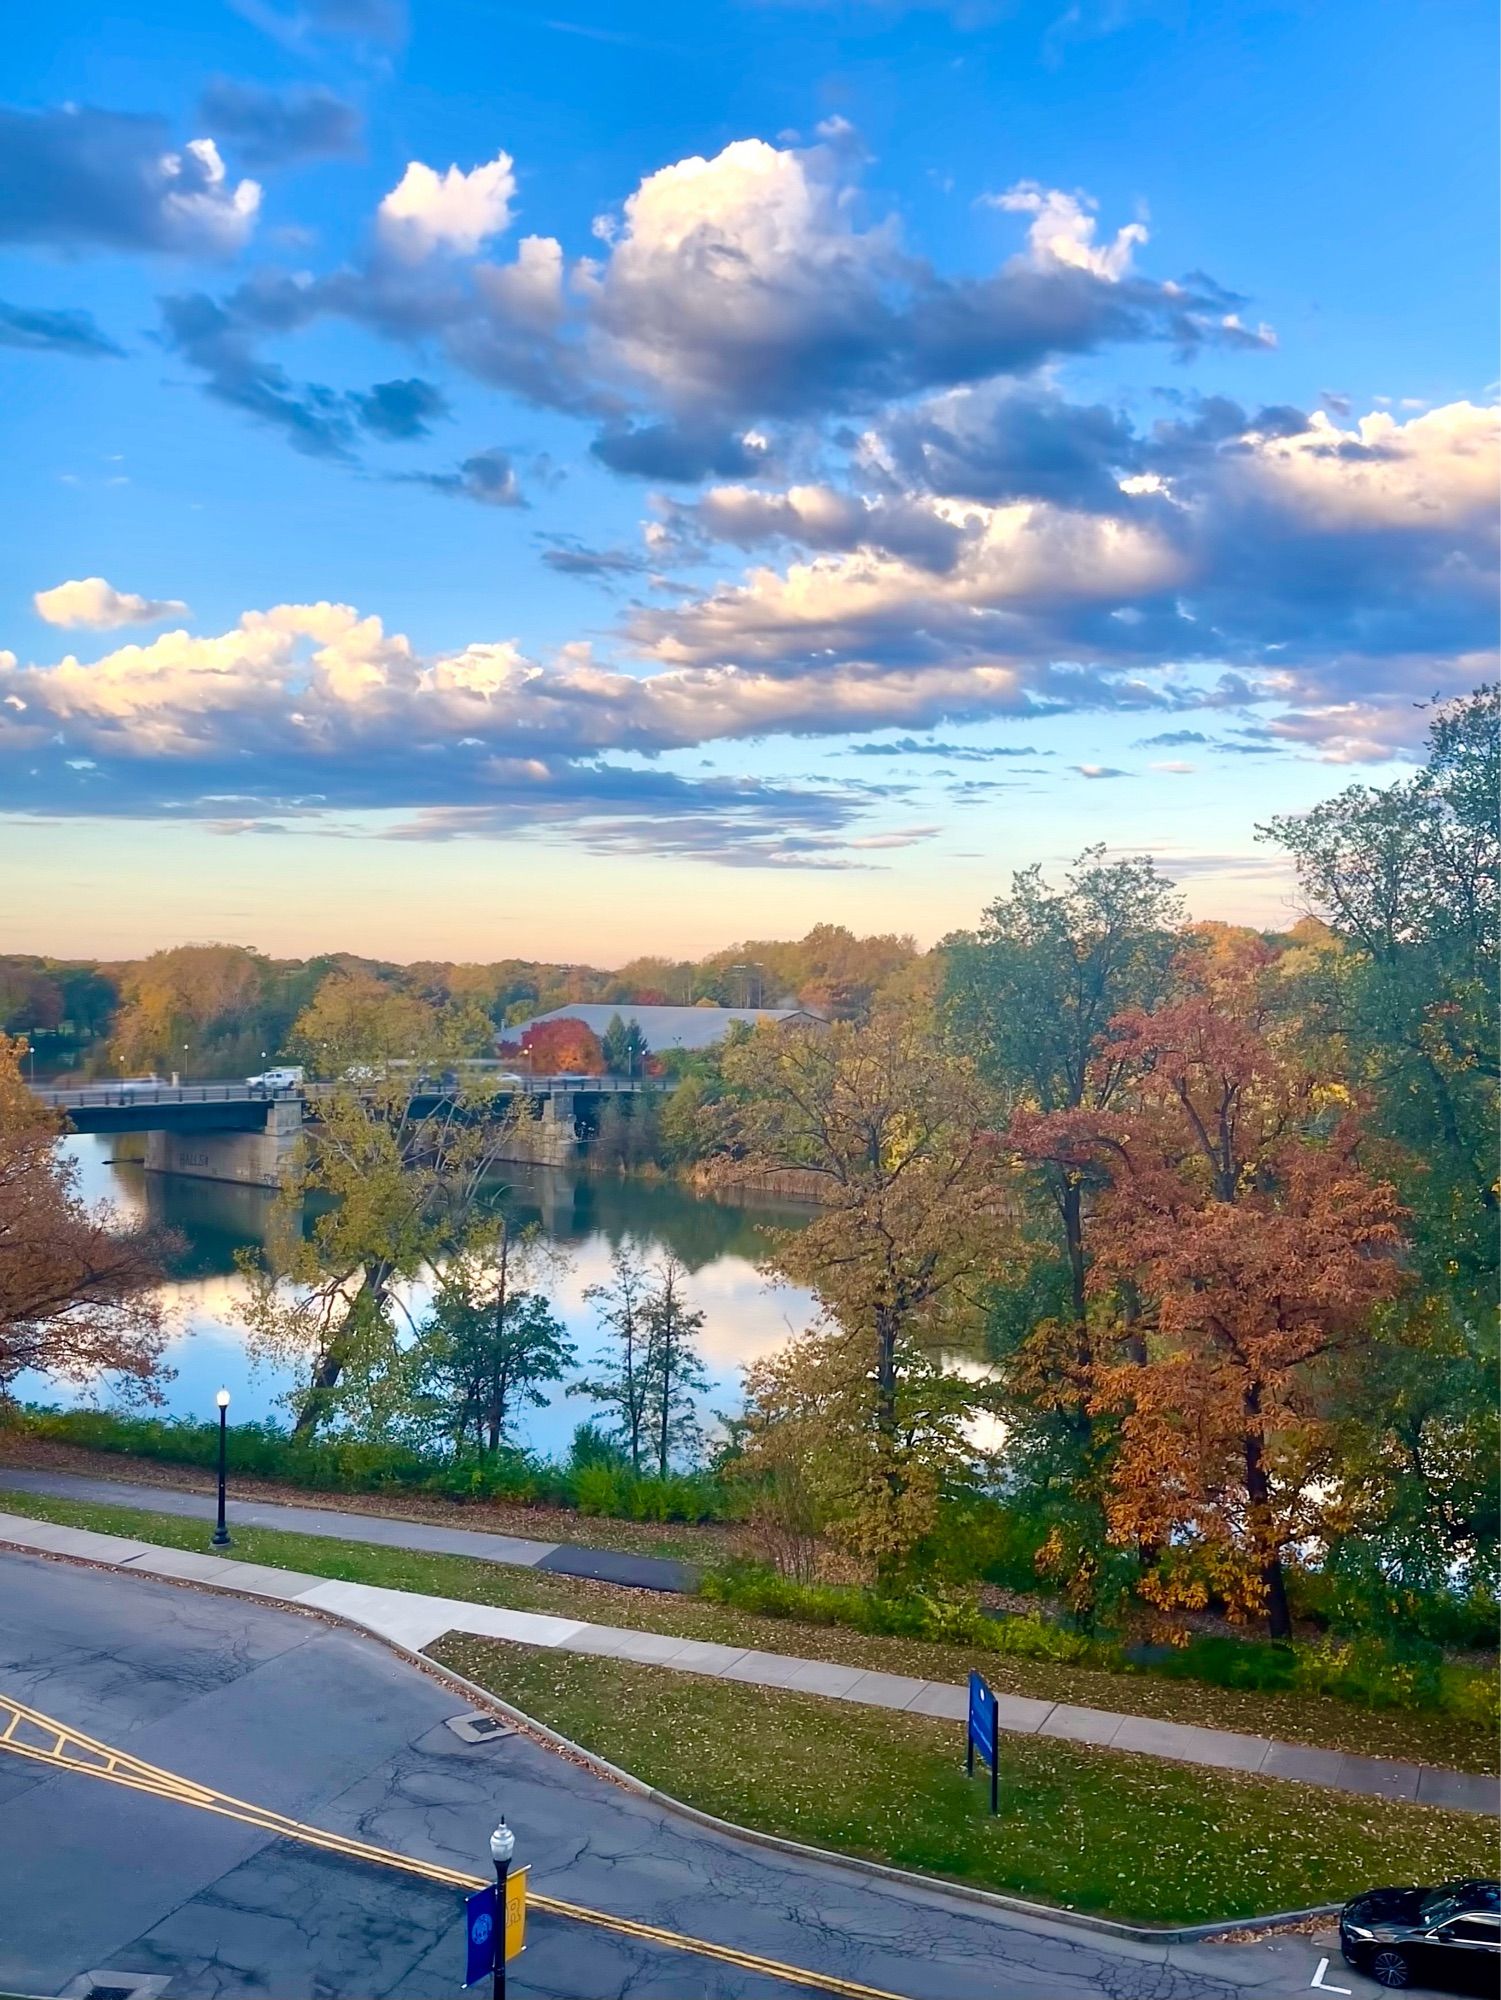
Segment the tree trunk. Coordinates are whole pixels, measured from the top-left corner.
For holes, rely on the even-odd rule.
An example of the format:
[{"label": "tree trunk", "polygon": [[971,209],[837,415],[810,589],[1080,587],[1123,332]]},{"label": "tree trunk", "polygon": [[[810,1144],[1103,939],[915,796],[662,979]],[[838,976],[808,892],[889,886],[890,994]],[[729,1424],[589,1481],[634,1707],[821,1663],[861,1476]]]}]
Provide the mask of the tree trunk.
[{"label": "tree trunk", "polygon": [[361,1310],[368,1302],[372,1309],[379,1310],[389,1273],[383,1264],[366,1264],[360,1286],[339,1328],[314,1366],[308,1390],[302,1400],[294,1425],[293,1437],[305,1437],[313,1431],[322,1419],[327,1396],[338,1384],[353,1344],[353,1326]]},{"label": "tree trunk", "polygon": [[[1292,1628],[1284,1568],[1279,1550],[1273,1540],[1270,1484],[1266,1470],[1259,1425],[1246,1431],[1244,1444],[1249,1524],[1254,1546],[1262,1552],[1260,1572],[1266,1592],[1268,1635],[1274,1641],[1291,1639]],[[1245,1392],[1247,1420],[1259,1419],[1260,1387],[1255,1383]]]}]

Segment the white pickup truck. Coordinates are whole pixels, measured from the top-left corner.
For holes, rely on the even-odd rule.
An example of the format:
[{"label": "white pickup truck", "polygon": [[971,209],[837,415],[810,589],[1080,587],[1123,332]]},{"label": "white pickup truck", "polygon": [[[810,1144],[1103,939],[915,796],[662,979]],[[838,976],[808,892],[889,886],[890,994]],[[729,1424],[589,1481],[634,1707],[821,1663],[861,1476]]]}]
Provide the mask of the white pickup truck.
[{"label": "white pickup truck", "polygon": [[305,1070],[299,1066],[283,1066],[273,1068],[259,1075],[245,1079],[251,1088],[270,1090],[288,1090],[301,1086],[305,1080]]}]

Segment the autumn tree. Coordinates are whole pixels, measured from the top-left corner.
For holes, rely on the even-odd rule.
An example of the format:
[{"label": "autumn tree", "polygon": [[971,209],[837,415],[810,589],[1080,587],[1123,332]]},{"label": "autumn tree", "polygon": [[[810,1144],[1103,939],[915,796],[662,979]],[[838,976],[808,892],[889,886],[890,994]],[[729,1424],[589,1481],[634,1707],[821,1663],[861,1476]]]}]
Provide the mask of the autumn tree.
[{"label": "autumn tree", "polygon": [[843,1522],[842,1534],[885,1573],[897,1566],[926,1530],[913,1493],[927,1483],[903,1406],[942,1348],[961,1346],[980,1326],[985,1290],[1010,1246],[1012,1176],[993,1129],[991,1103],[969,1066],[899,1017],[882,1017],[863,1029],[840,1023],[826,1029],[761,1029],[725,1051],[725,1081],[739,1097],[734,1114],[742,1175],[796,1169],[812,1177],[820,1192],[820,1209],[805,1229],[779,1233],[772,1241],[771,1264],[787,1279],[812,1286],[822,1310],[819,1337],[845,1358],[834,1371],[857,1399],[862,1448],[858,1506]]},{"label": "autumn tree", "polygon": [[264,990],[268,967],[260,954],[240,946],[213,943],[185,945],[162,951],[124,969],[121,980],[122,1001],[111,1043],[111,1058],[125,1069],[231,1074],[244,1068]]},{"label": "autumn tree", "polygon": [[1145,1552],[1144,1592],[1165,1608],[1220,1597],[1238,1614],[1263,1614],[1274,1639],[1292,1632],[1284,1566],[1288,1550],[1327,1537],[1338,1502],[1339,1472],[1323,1391],[1332,1362],[1369,1339],[1373,1311],[1402,1289],[1400,1206],[1395,1190],[1360,1165],[1360,1120],[1344,1089],[1309,1059],[1296,1024],[1278,1016],[1275,952],[1252,934],[1221,931],[1181,955],[1174,995],[1154,1009],[1119,1015],[1094,1064],[1133,1079],[1106,1109],[1080,1107],[1051,1116],[1059,1150],[1093,1150],[1107,1181],[1097,1200],[1088,1290],[1096,1318],[1091,1405],[1120,1421],[1107,1498],[1111,1537]]},{"label": "autumn tree", "polygon": [[306,1064],[315,1076],[332,1079],[397,1062],[416,1068],[438,1066],[487,1051],[490,1038],[488,1021],[475,1007],[463,1003],[431,1004],[365,970],[333,972],[321,982],[307,1007],[297,1017],[287,1041],[288,1053]]},{"label": "autumn tree", "polygon": [[937,1011],[950,1037],[973,1061],[1004,1107],[1009,1140],[1022,1167],[1016,1191],[1026,1249],[991,1298],[986,1338],[999,1369],[1008,1433],[1008,1468],[1016,1499],[1045,1529],[1043,1563],[1064,1581],[1076,1608],[1096,1612],[1109,1592],[1104,1572],[1102,1479],[1114,1425],[1090,1406],[1093,1355],[1088,1290],[1090,1205],[1102,1179],[1091,1149],[1077,1147],[1065,1113],[1108,1110],[1129,1078],[1124,1064],[1099,1060],[1110,1022],[1121,1009],[1152,1005],[1166,990],[1182,905],[1147,856],[1111,859],[1099,846],[1082,853],[1056,889],[1035,865],[1013,875],[1011,894],[991,904],[977,932],[948,938],[939,953],[945,971]]},{"label": "autumn tree", "polygon": [[539,1022],[522,1037],[521,1046],[533,1074],[599,1076],[605,1073],[605,1055],[599,1039],[582,1019],[565,1017]]},{"label": "autumn tree", "polygon": [[[299,1025],[299,1040],[345,1078],[317,1099],[317,1115],[286,1178],[263,1257],[245,1250],[237,1260],[250,1281],[246,1320],[260,1349],[284,1365],[308,1369],[306,1387],[295,1393],[297,1431],[305,1433],[336,1411],[341,1378],[350,1372],[364,1385],[399,1361],[403,1337],[415,1333],[406,1299],[412,1284],[437,1278],[444,1260],[461,1252],[488,1223],[487,1183],[505,1139],[511,1111],[492,1101],[483,1080],[463,1081],[436,1104],[412,1095],[412,1073],[447,1068],[468,1052],[469,1015],[461,1010],[388,1006],[374,995],[369,1006],[342,981],[332,1003],[320,992]],[[313,1208],[312,1228],[304,1228],[304,1203]]]},{"label": "autumn tree", "polygon": [[102,1374],[118,1377],[122,1386],[157,1400],[167,1336],[160,1297],[164,1258],[176,1245],[161,1233],[127,1227],[105,1206],[90,1210],[77,1195],[77,1166],[57,1153],[62,1122],[38,1103],[22,1080],[25,1041],[0,1036],[0,1402],[8,1400],[18,1377],[31,1371],[53,1380],[88,1385]]}]

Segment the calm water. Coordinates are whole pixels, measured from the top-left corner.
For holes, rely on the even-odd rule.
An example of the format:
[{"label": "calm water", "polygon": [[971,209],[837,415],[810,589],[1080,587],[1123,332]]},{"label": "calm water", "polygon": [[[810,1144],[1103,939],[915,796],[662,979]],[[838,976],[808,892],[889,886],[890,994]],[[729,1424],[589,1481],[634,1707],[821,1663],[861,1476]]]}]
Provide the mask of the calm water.
[{"label": "calm water", "polygon": [[[583,1175],[575,1171],[516,1164],[508,1170],[509,1208],[520,1224],[536,1223],[569,1261],[549,1290],[584,1365],[601,1349],[593,1309],[582,1297],[587,1287],[609,1280],[612,1252],[631,1242],[649,1261],[671,1250],[687,1269],[691,1302],[706,1315],[701,1347],[711,1381],[704,1412],[738,1407],[742,1366],[781,1344],[813,1317],[809,1293],[764,1279],[757,1267],[765,1228],[796,1226],[808,1211],[770,1198],[732,1203],[698,1196],[675,1184]],[[113,1139],[82,1136],[66,1143],[80,1167],[80,1190],[90,1202],[108,1198],[127,1217],[145,1217],[179,1231],[188,1246],[165,1292],[174,1334],[167,1362],[177,1373],[166,1389],[168,1413],[212,1417],[214,1393],[222,1384],[232,1392],[231,1420],[286,1416],[279,1400],[292,1382],[287,1372],[256,1361],[247,1348],[241,1315],[244,1287],[233,1262],[237,1247],[263,1242],[274,1198],[269,1191],[154,1174],[111,1158]],[[565,1454],[572,1432],[596,1407],[559,1386],[547,1406],[528,1413],[517,1439],[548,1455]],[[75,1392],[31,1375],[16,1385],[23,1400],[111,1405],[108,1382]]]}]

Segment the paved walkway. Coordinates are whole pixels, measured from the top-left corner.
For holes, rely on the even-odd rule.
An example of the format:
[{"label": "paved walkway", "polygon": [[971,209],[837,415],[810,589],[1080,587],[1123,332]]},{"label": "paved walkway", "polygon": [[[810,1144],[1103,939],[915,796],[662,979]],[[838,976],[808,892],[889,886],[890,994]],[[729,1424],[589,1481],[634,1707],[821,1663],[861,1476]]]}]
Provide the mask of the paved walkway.
[{"label": "paved walkway", "polygon": [[[333,1613],[416,1652],[451,1631],[652,1665],[763,1687],[787,1689],[959,1723],[965,1718],[967,1698],[964,1687],[828,1663],[347,1582],[173,1549],[0,1512],[0,1543],[175,1578],[220,1586]],[[1382,1759],[1365,1758],[1263,1738],[1019,1697],[998,1697],[998,1722],[1003,1731],[1107,1747],[1168,1760],[1273,1777],[1369,1796],[1494,1815],[1501,1791],[1497,1779]]]},{"label": "paved walkway", "polygon": [[[229,1523],[432,1553],[459,1555],[630,1587],[676,1592],[691,1591],[697,1578],[694,1566],[678,1560],[538,1541],[366,1513],[232,1498],[226,1507]],[[112,1481],[46,1469],[0,1464],[0,1488],[210,1520],[216,1512],[216,1494],[135,1482]]]}]

